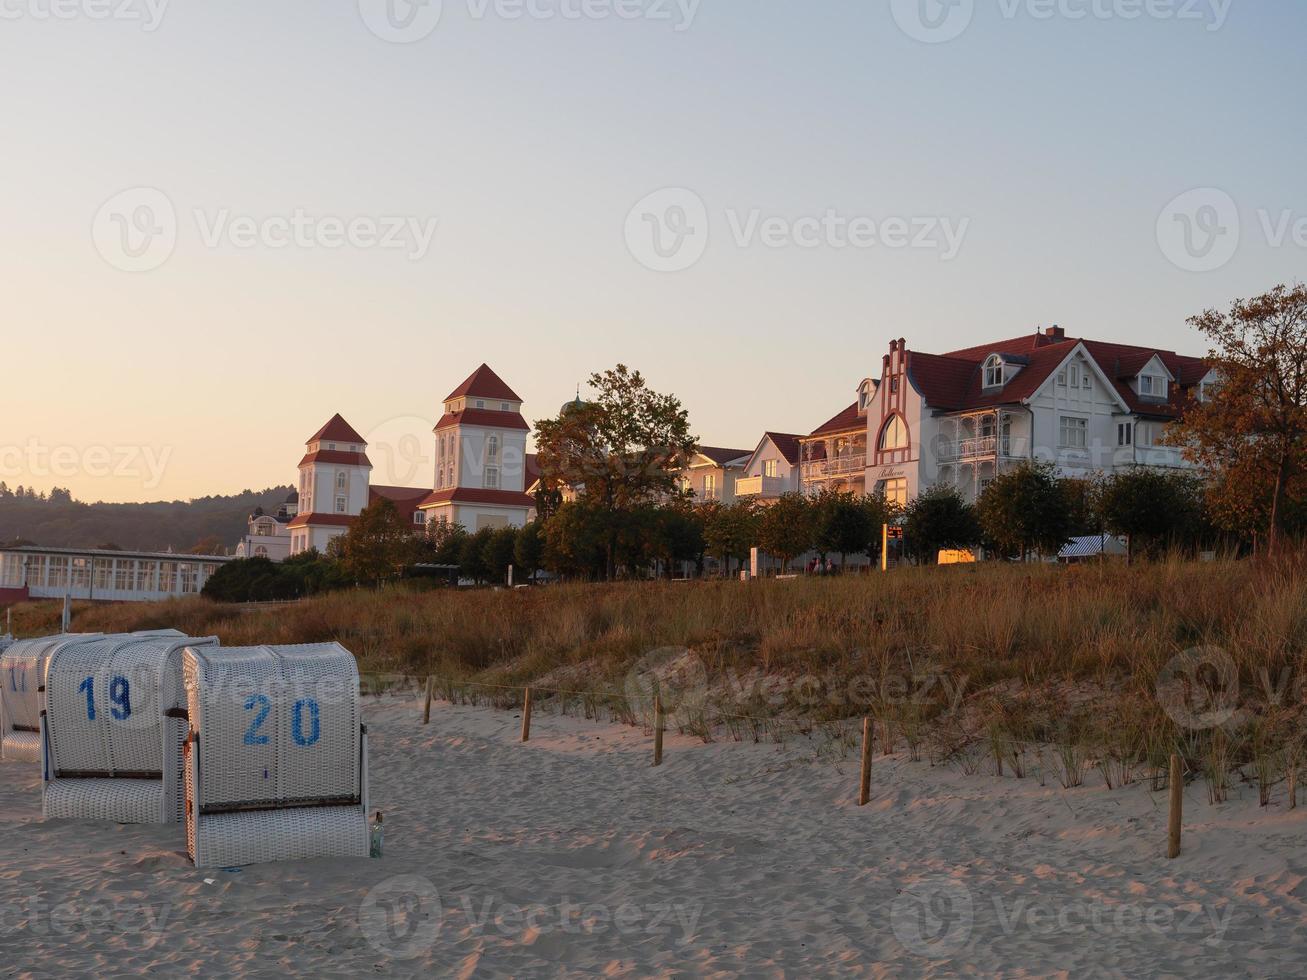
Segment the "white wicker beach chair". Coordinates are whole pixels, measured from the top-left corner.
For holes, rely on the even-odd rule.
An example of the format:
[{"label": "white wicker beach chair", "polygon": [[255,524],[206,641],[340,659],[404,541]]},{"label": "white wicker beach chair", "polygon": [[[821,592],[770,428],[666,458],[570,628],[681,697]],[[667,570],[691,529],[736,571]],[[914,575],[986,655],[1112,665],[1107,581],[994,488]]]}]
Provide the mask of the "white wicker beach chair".
[{"label": "white wicker beach chair", "polygon": [[367,765],[367,732],[361,721],[357,665],[352,655],[337,643],[296,646],[237,648],[187,648],[183,659],[191,732],[185,753],[186,819],[189,853],[198,867],[224,867],[319,857],[367,857],[369,852]]},{"label": "white wicker beach chair", "polygon": [[43,692],[46,664],[50,654],[64,646],[98,638],[101,634],[61,634],[53,636],[16,641],[0,654],[0,758],[6,761],[39,762],[41,758],[40,715],[44,705]]},{"label": "white wicker beach chair", "polygon": [[203,648],[218,644],[215,637],[196,639],[171,631],[114,635],[62,645],[50,654],[45,670],[45,709],[42,714],[43,810],[46,819],[95,819],[129,823],[179,823],[182,818],[182,750],[188,731],[182,675],[182,651],[187,647]]}]

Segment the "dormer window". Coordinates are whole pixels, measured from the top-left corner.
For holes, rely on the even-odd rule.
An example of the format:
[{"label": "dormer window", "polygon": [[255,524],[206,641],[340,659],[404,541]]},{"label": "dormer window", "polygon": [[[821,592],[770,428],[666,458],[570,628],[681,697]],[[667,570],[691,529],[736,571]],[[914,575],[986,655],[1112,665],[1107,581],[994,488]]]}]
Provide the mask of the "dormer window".
[{"label": "dormer window", "polygon": [[1004,368],[1002,360],[998,355],[991,355],[986,361],[984,367],[984,388],[991,388],[1003,387],[1004,382]]},{"label": "dormer window", "polygon": [[475,404],[477,409],[485,409],[485,404],[484,400],[477,400]]},{"label": "dormer window", "polygon": [[511,404],[508,402],[501,402],[501,410],[505,412],[511,411]]},{"label": "dormer window", "polygon": [[1139,375],[1139,392],[1141,396],[1163,399],[1168,398],[1168,380],[1163,377],[1148,375]]}]

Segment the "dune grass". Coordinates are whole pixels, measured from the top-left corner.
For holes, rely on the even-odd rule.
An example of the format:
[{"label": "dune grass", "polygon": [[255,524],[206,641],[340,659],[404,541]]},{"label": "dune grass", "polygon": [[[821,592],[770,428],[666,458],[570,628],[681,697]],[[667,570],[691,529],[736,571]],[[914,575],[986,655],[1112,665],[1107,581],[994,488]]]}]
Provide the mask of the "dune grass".
[{"label": "dune grass", "polygon": [[[897,570],[891,574],[776,581],[560,585],[526,590],[416,591],[402,587],[330,594],[283,606],[241,607],[195,598],[153,604],[75,605],[74,629],[104,631],[175,627],[194,635],[216,635],[227,645],[339,641],[357,656],[365,673],[437,674],[446,696],[511,706],[516,695],[476,684],[563,689],[588,716],[602,709],[629,723],[649,720],[626,698],[628,673],[653,650],[682,647],[706,680],[704,696],[677,706],[673,724],[706,737],[774,737],[781,719],[805,727],[875,715],[882,750],[907,749],[915,757],[987,768],[1010,777],[1034,774],[1074,787],[1096,770],[1110,786],[1162,778],[1170,752],[1180,751],[1193,773],[1205,773],[1214,802],[1224,797],[1232,777],[1256,782],[1266,803],[1301,765],[1307,636],[1307,555],[1272,563],[1230,562],[1065,566],[996,564]],[[46,602],[17,608],[14,632],[32,636],[57,628],[59,605]]]}]

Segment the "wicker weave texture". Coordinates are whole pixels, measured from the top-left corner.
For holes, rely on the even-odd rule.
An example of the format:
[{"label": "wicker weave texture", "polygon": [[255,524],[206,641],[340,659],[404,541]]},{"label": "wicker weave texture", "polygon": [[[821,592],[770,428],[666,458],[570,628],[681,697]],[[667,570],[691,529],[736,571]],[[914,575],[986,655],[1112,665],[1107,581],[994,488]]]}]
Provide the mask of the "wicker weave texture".
[{"label": "wicker weave texture", "polygon": [[[47,747],[45,794],[59,802],[58,816],[87,819],[117,819],[121,822],[167,823],[180,821],[182,800],[180,746],[187,730],[183,720],[165,717],[167,711],[182,707],[181,653],[188,644],[200,648],[217,643],[215,638],[193,639],[172,631],[107,636],[60,646],[50,656],[45,670]],[[111,806],[101,805],[106,783],[114,784]]]},{"label": "wicker weave texture", "polygon": [[46,819],[105,820],[125,824],[147,824],[163,822],[160,815],[165,811],[163,780],[111,779],[57,779],[47,783],[43,797],[43,811]]},{"label": "wicker weave texture", "polygon": [[360,795],[359,739],[360,719],[357,666],[352,655],[337,643],[294,646],[186,650],[184,672],[191,723],[200,736],[203,762],[201,803],[204,807],[284,803],[290,805],[302,800],[355,799]]},{"label": "wicker weave texture", "polygon": [[231,867],[270,862],[328,857],[367,857],[369,853],[369,830],[365,813],[361,807],[340,807],[287,808],[250,812],[210,815],[201,819],[194,859],[197,867]]},{"label": "wicker weave texture", "polygon": [[69,634],[15,641],[0,656],[0,758],[21,761],[39,761],[39,749],[34,757],[29,746],[40,743],[35,736],[44,702],[41,692],[44,683],[46,664],[51,653],[64,645],[96,638],[98,634],[83,635]]}]

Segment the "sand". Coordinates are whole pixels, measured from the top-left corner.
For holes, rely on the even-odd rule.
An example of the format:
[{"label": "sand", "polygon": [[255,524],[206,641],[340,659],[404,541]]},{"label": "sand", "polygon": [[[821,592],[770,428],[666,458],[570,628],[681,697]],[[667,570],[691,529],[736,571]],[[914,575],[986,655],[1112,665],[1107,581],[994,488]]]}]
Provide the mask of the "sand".
[{"label": "sand", "polygon": [[1229,803],[1210,807],[1201,783],[1188,787],[1184,855],[1165,861],[1165,795],[1138,785],[1110,792],[1098,784],[1072,790],[877,756],[871,805],[856,807],[857,762],[813,736],[776,745],[713,743],[668,733],[665,765],[652,769],[650,736],[636,729],[536,712],[530,744],[520,745],[517,714],[438,704],[426,729],[413,701],[369,701],[373,802],[386,813],[385,858],[310,861],[213,872],[189,866],[180,829],[41,821],[37,767],[6,763],[0,769],[0,974],[7,976],[177,974],[256,976],[954,976],[1282,976],[1307,974],[1306,809],[1258,808],[1254,788],[1239,785]]}]

